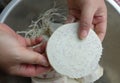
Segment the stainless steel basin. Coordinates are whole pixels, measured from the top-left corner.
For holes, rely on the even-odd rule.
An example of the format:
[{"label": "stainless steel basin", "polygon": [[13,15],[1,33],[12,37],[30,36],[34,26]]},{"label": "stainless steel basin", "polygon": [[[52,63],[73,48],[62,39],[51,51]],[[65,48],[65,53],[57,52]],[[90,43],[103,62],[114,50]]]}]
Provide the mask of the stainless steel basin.
[{"label": "stainless steel basin", "polygon": [[[95,83],[120,83],[120,37],[120,14],[114,9],[112,5],[111,5],[107,2],[106,2],[108,10],[108,28],[107,33],[105,39],[103,43],[104,50],[103,55],[101,60],[101,64],[104,68],[104,76],[99,80]],[[13,0],[7,7],[3,12],[0,17],[0,21],[3,23],[5,23],[12,27],[15,30],[25,30],[31,22],[31,20],[36,19],[39,14],[43,12],[43,11],[48,9],[52,7],[53,7],[53,1],[55,0]],[[8,80],[10,81],[5,81],[4,83],[30,83],[30,80],[26,78],[24,78],[12,76],[4,75],[6,76],[0,75],[1,78],[5,78],[2,80]],[[67,9],[66,2],[66,0],[57,0],[57,6],[62,8]],[[62,12],[66,12],[65,14],[67,14],[67,12],[66,11],[62,11]]]}]

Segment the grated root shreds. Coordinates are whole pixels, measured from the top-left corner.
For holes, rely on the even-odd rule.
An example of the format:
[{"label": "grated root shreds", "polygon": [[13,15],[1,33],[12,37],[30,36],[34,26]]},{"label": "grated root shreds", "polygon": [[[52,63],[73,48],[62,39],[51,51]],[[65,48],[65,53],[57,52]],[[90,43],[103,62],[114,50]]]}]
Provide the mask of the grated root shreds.
[{"label": "grated root shreds", "polygon": [[34,38],[45,35],[46,36],[49,38],[53,32],[51,31],[50,27],[51,23],[54,23],[55,21],[55,17],[62,19],[64,22],[66,19],[66,17],[62,14],[58,12],[62,9],[54,8],[56,7],[52,8],[46,11],[42,14],[40,14],[40,15],[36,21],[32,21],[30,25],[29,24],[29,29],[25,31],[17,31],[18,34],[23,34],[25,38]]}]

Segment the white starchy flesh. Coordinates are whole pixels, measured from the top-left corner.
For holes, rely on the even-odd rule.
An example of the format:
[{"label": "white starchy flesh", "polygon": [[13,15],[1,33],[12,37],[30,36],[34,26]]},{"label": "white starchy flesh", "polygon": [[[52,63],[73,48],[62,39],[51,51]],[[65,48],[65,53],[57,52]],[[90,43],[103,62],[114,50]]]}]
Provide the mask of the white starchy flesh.
[{"label": "white starchy flesh", "polygon": [[32,83],[69,83],[67,81],[67,77],[66,76],[62,76],[62,77],[50,79],[46,79],[45,81],[45,79],[33,78],[32,79]]},{"label": "white starchy flesh", "polygon": [[[50,79],[47,78],[43,78],[45,79],[41,78],[43,79],[39,78],[32,78],[32,83],[54,83],[52,82],[57,83],[93,83],[97,80],[102,77],[103,73],[103,68],[102,67],[98,65],[97,69],[92,73],[90,75],[77,79],[67,78],[69,77],[63,76],[57,76],[53,78],[48,78]],[[57,72],[53,71],[51,73],[52,76],[53,72],[56,72],[54,74]],[[49,71],[49,73],[50,73],[50,72]],[[59,75],[59,74],[58,73],[58,75]]]},{"label": "white starchy flesh", "polygon": [[95,71],[98,66],[98,64],[102,54],[102,46],[101,42],[93,30],[90,30],[89,34],[88,35],[84,40],[80,40],[77,35],[78,31],[79,24],[77,23],[70,23],[72,24],[67,24],[60,27],[54,32],[48,41],[47,48],[47,55],[50,63],[53,68],[59,73],[63,75],[67,76],[71,78],[80,78],[88,75]]},{"label": "white starchy flesh", "polygon": [[80,82],[83,83],[93,83],[97,80],[101,78],[103,75],[103,69],[99,64],[98,67],[94,72],[87,76],[81,78],[77,80]]}]

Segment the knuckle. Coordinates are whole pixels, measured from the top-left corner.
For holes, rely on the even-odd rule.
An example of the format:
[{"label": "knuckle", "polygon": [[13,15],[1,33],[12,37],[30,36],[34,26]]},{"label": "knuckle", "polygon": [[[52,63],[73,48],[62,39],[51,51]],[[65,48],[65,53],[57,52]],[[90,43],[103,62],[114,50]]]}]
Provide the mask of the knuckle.
[{"label": "knuckle", "polygon": [[80,27],[84,28],[85,29],[89,28],[91,25],[89,22],[84,21],[80,23]]},{"label": "knuckle", "polygon": [[36,55],[33,60],[33,64],[36,64],[40,62],[40,55]]},{"label": "knuckle", "polygon": [[82,18],[80,20],[80,25],[84,27],[88,27],[91,26],[91,22],[89,17],[84,17],[86,16],[83,17],[82,15]]},{"label": "knuckle", "polygon": [[90,26],[90,23],[86,22],[84,22],[80,24],[83,26],[88,27]]}]

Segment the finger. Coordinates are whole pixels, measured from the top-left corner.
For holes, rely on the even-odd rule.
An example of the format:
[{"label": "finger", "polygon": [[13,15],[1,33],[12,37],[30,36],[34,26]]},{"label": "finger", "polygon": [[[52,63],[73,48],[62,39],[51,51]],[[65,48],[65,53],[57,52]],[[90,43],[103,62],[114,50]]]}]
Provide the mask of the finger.
[{"label": "finger", "polygon": [[33,50],[42,54],[46,51],[47,42],[43,42],[45,43],[42,43],[42,45],[35,47]]},{"label": "finger", "polygon": [[69,9],[69,16],[71,16],[75,18],[76,20],[76,18],[79,19],[80,19],[81,11],[77,9]]},{"label": "finger", "polygon": [[67,19],[65,23],[73,23],[75,21],[75,17],[71,15],[68,15]]},{"label": "finger", "polygon": [[0,28],[0,30],[4,30],[3,31],[11,34],[12,31],[12,35],[14,35],[15,37],[16,32],[15,34],[14,30],[11,29],[8,25],[1,23],[0,22],[0,27],[4,27],[5,28]]},{"label": "finger", "polygon": [[20,63],[34,64],[36,64],[44,66],[49,66],[49,64],[45,56],[42,55],[36,52],[29,50],[28,50],[25,48],[20,48],[22,49],[18,49],[22,51],[23,52],[18,55],[20,57],[19,61],[20,59]]},{"label": "finger", "polygon": [[80,22],[80,27],[78,31],[78,34],[81,39],[83,39],[87,36],[89,31],[92,26],[93,17],[95,12],[94,8],[90,7],[87,5],[85,5],[81,11]]},{"label": "finger", "polygon": [[48,71],[50,71],[51,67],[43,67],[39,65],[34,65],[26,64],[22,64],[20,65],[15,67],[13,71],[12,69],[12,73],[11,71],[10,74],[21,76],[28,77],[39,76],[37,75],[42,74]]},{"label": "finger", "polygon": [[76,22],[76,20],[80,19],[81,11],[77,9],[71,9],[73,8],[69,9],[69,14],[67,19],[69,22],[69,19],[71,23],[73,21]]},{"label": "finger", "polygon": [[95,23],[94,21],[95,25],[95,28],[94,29],[96,33],[102,42],[104,38],[106,33],[107,23],[107,15],[104,15],[100,17],[96,17],[95,19]]},{"label": "finger", "polygon": [[43,38],[41,37],[37,37],[39,38],[32,38],[34,39],[26,38],[26,45],[29,46],[33,46],[38,44],[42,42]]}]

